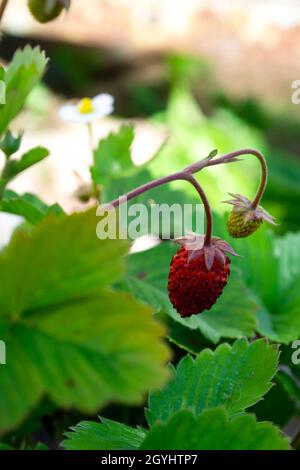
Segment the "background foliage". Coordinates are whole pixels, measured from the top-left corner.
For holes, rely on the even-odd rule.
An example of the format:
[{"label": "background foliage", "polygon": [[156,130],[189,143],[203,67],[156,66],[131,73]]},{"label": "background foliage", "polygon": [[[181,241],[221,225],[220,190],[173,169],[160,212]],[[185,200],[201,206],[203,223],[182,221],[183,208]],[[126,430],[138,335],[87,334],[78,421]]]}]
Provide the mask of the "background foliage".
[{"label": "background foliage", "polygon": [[[129,253],[130,244],[122,240],[97,240],[95,232],[97,221],[94,207],[69,215],[57,204],[48,205],[35,194],[19,194],[8,187],[14,178],[48,156],[48,150],[38,145],[24,153],[20,150],[22,137],[9,132],[11,125],[23,107],[30,92],[43,76],[48,60],[40,49],[27,46],[16,52],[11,62],[1,73],[7,92],[7,103],[0,106],[0,145],[4,160],[0,186],[0,211],[23,216],[23,222],[0,253],[0,337],[7,345],[8,363],[0,367],[0,431],[3,443],[0,448],[39,448],[39,440],[51,448],[85,449],[287,449],[300,444],[284,434],[286,423],[299,415],[299,367],[291,362],[292,342],[300,337],[300,251],[299,212],[300,194],[299,187],[300,169],[298,160],[284,146],[274,149],[258,120],[260,105],[252,108],[251,118],[241,112],[241,104],[210,97],[212,111],[205,114],[195,96],[192,77],[200,73],[197,61],[175,55],[166,58],[169,69],[169,86],[165,105],[148,113],[148,123],[158,123],[168,130],[169,138],[148,163],[138,166],[133,163],[131,150],[135,137],[134,125],[126,123],[100,140],[94,149],[89,182],[99,190],[101,202],[106,202],[153,178],[179,170],[205,156],[215,147],[221,153],[244,147],[257,147],[266,154],[271,176],[263,205],[281,221],[273,231],[265,227],[248,239],[229,242],[241,256],[233,261],[230,281],[218,303],[208,312],[185,319],[180,317],[170,304],[166,287],[170,260],[178,247],[166,240],[145,251]],[[250,198],[256,188],[258,167],[255,160],[247,157],[243,162],[206,169],[197,176],[205,188],[214,207],[214,234],[229,239],[225,229],[226,206],[219,203],[226,198],[226,191],[241,192]],[[196,196],[187,183],[177,182],[154,190],[136,199],[150,207],[151,201],[182,204],[196,201]]]}]

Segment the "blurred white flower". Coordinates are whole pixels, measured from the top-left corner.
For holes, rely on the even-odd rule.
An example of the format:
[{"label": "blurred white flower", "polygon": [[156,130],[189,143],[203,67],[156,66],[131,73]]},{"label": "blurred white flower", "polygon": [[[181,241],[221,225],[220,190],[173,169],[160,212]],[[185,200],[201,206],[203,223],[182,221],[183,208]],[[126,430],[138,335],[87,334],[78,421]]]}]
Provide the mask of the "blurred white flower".
[{"label": "blurred white flower", "polygon": [[108,94],[104,93],[98,95],[91,99],[89,98],[85,98],[81,99],[78,103],[74,104],[67,104],[61,107],[59,111],[59,115],[63,120],[71,122],[84,123],[89,123],[93,121],[104,117],[112,113],[114,109],[114,97]]}]

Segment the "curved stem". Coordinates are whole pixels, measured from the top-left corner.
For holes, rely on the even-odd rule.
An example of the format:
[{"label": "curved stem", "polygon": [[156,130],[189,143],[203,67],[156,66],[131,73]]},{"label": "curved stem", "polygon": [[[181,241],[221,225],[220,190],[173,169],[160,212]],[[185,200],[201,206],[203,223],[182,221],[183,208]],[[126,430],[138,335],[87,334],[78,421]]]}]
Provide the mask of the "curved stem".
[{"label": "curved stem", "polygon": [[2,1],[0,5],[0,22],[1,22],[3,15],[9,0],[2,0]]},{"label": "curved stem", "polygon": [[[191,175],[199,171],[208,166],[210,166],[237,161],[235,157],[234,153],[230,154],[227,154],[217,159],[213,160],[203,159],[196,163],[182,170],[167,176],[161,177],[144,184],[104,205],[110,206],[117,207],[121,204],[126,200],[128,201],[154,188],[167,183],[178,180],[185,180]],[[244,153],[250,153],[247,149],[246,151],[238,151]]]},{"label": "curved stem", "polygon": [[132,199],[147,191],[152,189],[158,186],[177,180],[182,180],[190,182],[194,187],[198,193],[203,203],[205,211],[206,217],[206,231],[204,243],[206,246],[210,245],[212,236],[212,214],[210,206],[206,195],[204,191],[198,182],[193,176],[192,174],[182,171],[183,172],[178,172],[171,175],[154,180],[147,183],[143,185],[116,199],[105,205],[109,205],[113,207],[117,207],[124,202]]},{"label": "curved stem", "polygon": [[209,246],[211,244],[212,232],[213,225],[212,220],[212,214],[210,205],[206,195],[204,191],[196,179],[190,174],[182,178],[191,183],[197,191],[203,203],[205,211],[206,217],[206,231],[205,235],[204,244],[205,246]]},{"label": "curved stem", "polygon": [[259,203],[265,189],[267,181],[267,165],[264,157],[258,150],[252,149],[243,149],[223,155],[222,157],[213,159],[209,158],[205,158],[181,171],[172,174],[149,182],[104,205],[107,206],[117,207],[124,202],[132,199],[147,191],[164,184],[177,180],[182,180],[189,181],[196,189],[204,205],[206,214],[206,226],[205,245],[210,245],[212,234],[212,216],[210,206],[205,193],[197,181],[193,176],[194,173],[201,171],[204,167],[214,166],[219,164],[228,163],[239,161],[238,157],[244,155],[254,155],[259,159],[262,169],[262,175],[260,184],[256,195],[252,203],[252,207],[255,209]]},{"label": "curved stem", "polygon": [[218,159],[212,160],[207,166],[211,166],[220,163],[220,160],[224,160],[229,159],[232,161],[232,159],[236,159],[236,157],[243,155],[254,155],[260,162],[262,170],[260,184],[257,191],[256,195],[251,204],[252,208],[256,209],[262,197],[265,190],[267,184],[268,172],[266,161],[262,153],[255,149],[243,149],[236,151],[232,152]]},{"label": "curved stem", "polygon": [[124,202],[132,199],[142,194],[147,191],[159,186],[173,181],[183,179],[179,177],[183,172],[178,172],[171,175],[164,177],[162,177],[144,184],[125,194],[108,203],[104,204],[107,206],[117,207]]},{"label": "curved stem", "polygon": [[268,170],[267,166],[266,161],[262,154],[258,153],[256,156],[259,158],[261,165],[262,170],[261,179],[260,185],[257,191],[257,193],[253,201],[252,202],[252,209],[256,209],[262,197],[265,190],[267,184],[268,174]]}]

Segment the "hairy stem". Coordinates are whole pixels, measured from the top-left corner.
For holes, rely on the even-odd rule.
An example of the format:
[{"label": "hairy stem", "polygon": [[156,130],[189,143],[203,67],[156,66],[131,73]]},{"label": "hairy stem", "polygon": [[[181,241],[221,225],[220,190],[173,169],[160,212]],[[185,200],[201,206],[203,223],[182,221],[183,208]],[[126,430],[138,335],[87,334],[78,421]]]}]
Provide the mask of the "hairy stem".
[{"label": "hairy stem", "polygon": [[219,164],[232,162],[237,161],[234,155],[227,154],[217,159],[213,160],[204,159],[188,167],[183,170],[164,177],[158,178],[138,187],[122,196],[106,204],[114,207],[118,207],[121,204],[126,200],[130,200],[154,188],[173,181],[180,180],[186,180],[191,175],[201,170],[206,167]]},{"label": "hairy stem", "polygon": [[1,202],[2,201],[5,188],[5,186],[1,180],[0,181],[0,204]]},{"label": "hairy stem", "polygon": [[214,164],[218,164],[218,161],[225,159],[229,159],[231,160],[243,155],[252,155],[256,157],[260,161],[262,171],[261,176],[261,180],[255,197],[253,200],[251,205],[253,209],[256,209],[262,197],[265,190],[267,184],[268,172],[266,161],[262,153],[255,149],[244,149],[232,152],[218,159],[213,160],[210,164],[205,166],[210,166]]},{"label": "hairy stem", "polygon": [[213,225],[212,220],[212,215],[211,208],[206,195],[204,191],[196,179],[191,174],[187,174],[183,179],[190,182],[194,187],[198,193],[203,203],[205,211],[206,217],[206,231],[205,235],[204,244],[205,246],[209,246],[211,242]]},{"label": "hairy stem", "polygon": [[0,22],[1,22],[4,12],[7,6],[9,0],[2,0],[1,4],[0,5]]},{"label": "hairy stem", "polygon": [[255,209],[259,203],[265,189],[267,181],[267,167],[265,159],[259,151],[254,149],[242,149],[224,155],[218,158],[205,158],[194,164],[187,167],[183,170],[164,177],[159,178],[151,181],[106,204],[104,205],[117,207],[124,202],[132,199],[154,188],[167,183],[178,180],[182,180],[189,181],[195,188],[200,196],[205,208],[206,216],[206,229],[205,244],[209,245],[211,241],[212,231],[212,219],[211,210],[206,195],[197,181],[192,175],[207,167],[222,164],[240,161],[237,157],[244,155],[253,155],[257,157],[261,163],[262,171],[261,181],[256,195],[252,203],[252,207]]},{"label": "hairy stem", "polygon": [[211,210],[206,194],[192,174],[184,171],[178,172],[168,176],[156,179],[145,184],[114,200],[107,204],[114,207],[117,207],[124,202],[132,199],[154,188],[173,181],[178,180],[182,180],[190,182],[194,187],[198,193],[203,203],[205,211],[206,217],[206,232],[205,239],[204,243],[206,246],[210,244],[212,235],[212,215]]},{"label": "hairy stem", "polygon": [[268,170],[267,166],[266,161],[262,154],[259,153],[256,155],[258,159],[259,158],[261,165],[262,170],[261,179],[260,185],[257,191],[257,193],[253,201],[252,200],[252,205],[253,209],[256,209],[264,193],[267,184],[268,174]]}]

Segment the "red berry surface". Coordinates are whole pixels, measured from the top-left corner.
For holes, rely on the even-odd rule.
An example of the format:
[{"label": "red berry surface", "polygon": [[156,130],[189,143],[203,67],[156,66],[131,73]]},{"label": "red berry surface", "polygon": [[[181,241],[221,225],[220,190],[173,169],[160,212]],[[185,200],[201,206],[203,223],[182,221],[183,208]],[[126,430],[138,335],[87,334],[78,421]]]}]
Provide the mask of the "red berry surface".
[{"label": "red berry surface", "polygon": [[170,300],[177,312],[183,317],[188,317],[194,314],[197,314],[210,309],[216,302],[227,282],[230,272],[230,260],[226,255],[224,266],[215,258],[210,270],[207,269],[203,253],[193,259],[188,261],[188,251],[185,246],[182,246],[173,257],[171,262],[168,283],[168,288]]}]

